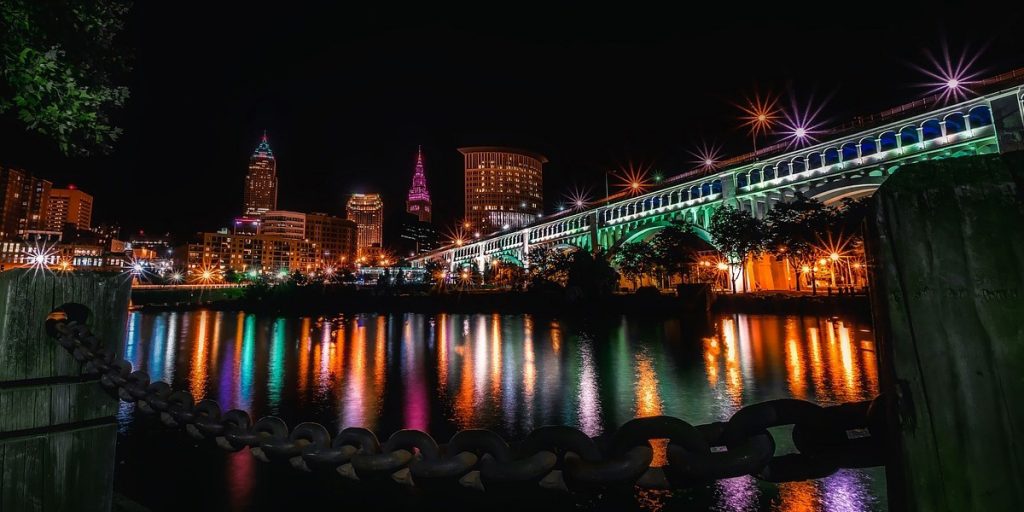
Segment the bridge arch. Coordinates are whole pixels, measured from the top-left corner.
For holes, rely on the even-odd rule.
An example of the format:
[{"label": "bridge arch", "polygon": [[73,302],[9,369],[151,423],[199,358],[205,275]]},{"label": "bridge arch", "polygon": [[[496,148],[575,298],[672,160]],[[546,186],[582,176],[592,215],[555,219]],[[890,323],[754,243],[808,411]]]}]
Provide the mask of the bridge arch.
[{"label": "bridge arch", "polygon": [[[605,255],[610,258],[614,256],[622,246],[629,243],[645,241],[649,240],[666,227],[680,224],[669,220],[657,220],[659,221],[650,222],[639,225],[633,229],[619,233],[617,239],[608,248]],[[707,243],[713,245],[712,239],[710,233],[703,227],[691,222],[690,225],[694,234]]]},{"label": "bridge arch", "polygon": [[930,119],[925,121],[921,124],[922,134],[922,140],[926,141],[939,138],[942,134],[941,126],[939,120],[935,119]]},{"label": "bridge arch", "polygon": [[840,153],[843,161],[853,161],[857,159],[858,155],[857,144],[853,142],[846,142],[841,147]]},{"label": "bridge arch", "polygon": [[866,156],[871,155],[877,153],[877,143],[875,138],[871,137],[864,137],[859,143],[861,156]]},{"label": "bridge arch", "polygon": [[944,117],[943,121],[945,124],[947,136],[948,135],[962,132],[966,130],[965,122],[965,118],[963,114],[959,112],[955,112],[949,114]]},{"label": "bridge arch", "polygon": [[971,108],[968,112],[967,118],[972,129],[990,125],[992,124],[992,117],[990,108],[986,105],[978,105]]},{"label": "bridge arch", "polygon": [[883,133],[879,136],[879,151],[884,152],[896,149],[899,147],[898,134],[894,131],[890,130]]},{"label": "bridge arch", "polygon": [[900,129],[899,134],[901,146],[905,148],[911,146],[920,142],[918,127],[913,125],[908,125]]},{"label": "bridge arch", "polygon": [[872,195],[887,177],[883,175],[875,176],[847,177],[829,181],[825,181],[809,187],[804,192],[808,198],[819,201],[824,204],[832,204],[847,198],[854,199]]}]

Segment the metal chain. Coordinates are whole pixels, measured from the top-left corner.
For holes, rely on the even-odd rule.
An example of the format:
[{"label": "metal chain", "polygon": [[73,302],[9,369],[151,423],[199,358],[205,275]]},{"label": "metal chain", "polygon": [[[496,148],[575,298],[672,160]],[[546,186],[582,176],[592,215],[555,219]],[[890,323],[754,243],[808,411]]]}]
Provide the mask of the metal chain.
[{"label": "metal chain", "polygon": [[[157,415],[164,425],[183,429],[196,440],[212,440],[225,451],[247,449],[262,462],[285,461],[300,471],[335,472],[349,479],[378,483],[390,481],[428,489],[461,487],[512,490],[525,484],[569,491],[598,491],[612,487],[682,488],[748,474],[773,483],[826,477],[841,468],[858,468],[884,465],[884,395],[873,400],[825,407],[797,399],[774,400],[742,407],[728,421],[696,426],[668,415],[629,420],[604,443],[568,426],[546,426],[535,429],[515,449],[492,430],[462,430],[441,446],[427,432],[400,429],[381,444],[374,433],[364,428],[346,428],[333,437],[321,423],[303,422],[290,429],[283,419],[269,415],[254,422],[247,412],[235,409],[224,412],[216,401],[205,398],[197,403],[188,391],[173,391],[166,382],[152,382],[145,371],[134,371],[130,362],[115,358],[83,324],[89,312],[78,304],[66,304],[56,309],[47,320],[47,331],[83,365],[83,374],[99,375],[100,383],[124,401],[135,403],[140,412]],[[791,437],[798,452],[776,456],[776,442],[769,428],[793,424]],[[652,439],[668,439],[666,467],[650,468],[653,457]]]}]

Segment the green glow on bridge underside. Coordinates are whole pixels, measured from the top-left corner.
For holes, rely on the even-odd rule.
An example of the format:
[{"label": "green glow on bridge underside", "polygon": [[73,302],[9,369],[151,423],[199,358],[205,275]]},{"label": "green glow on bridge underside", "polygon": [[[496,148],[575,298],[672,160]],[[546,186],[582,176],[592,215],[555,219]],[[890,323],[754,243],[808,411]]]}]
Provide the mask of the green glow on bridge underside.
[{"label": "green glow on bridge underside", "polygon": [[[448,248],[425,256],[418,261],[438,257],[456,263],[492,258],[501,255],[519,260],[524,256],[523,236],[530,236],[530,247],[571,245],[589,250],[594,242],[605,251],[613,250],[625,241],[635,240],[674,222],[690,222],[699,236],[710,242],[706,227],[711,211],[723,204],[746,205],[750,211],[770,207],[785,192],[802,191],[812,197],[828,196],[826,200],[835,200],[852,191],[858,194],[869,193],[901,165],[918,161],[960,157],[998,152],[998,141],[990,99],[1007,94],[1008,90],[904,119],[863,132],[851,134],[759,162],[743,165],[607,205],[598,205],[591,210],[522,230],[514,234],[502,234],[457,248]],[[748,176],[757,170],[759,182],[740,183],[739,176]],[[853,147],[859,156],[843,160],[844,151]],[[708,193],[710,183],[723,183],[721,192]],[[772,170],[773,178],[761,181],[760,172]],[[886,142],[895,143],[898,147],[883,149]],[[960,122],[952,125],[952,132],[947,132],[947,122]],[[818,166],[807,170],[813,158]],[[558,226],[577,223],[567,230]],[[798,163],[802,170],[791,172]],[[696,187],[699,197],[691,197]],[[581,225],[581,219],[591,219]],[[595,219],[598,226],[590,226]],[[784,176],[773,176],[784,171]],[[520,237],[513,241],[508,236]]]}]

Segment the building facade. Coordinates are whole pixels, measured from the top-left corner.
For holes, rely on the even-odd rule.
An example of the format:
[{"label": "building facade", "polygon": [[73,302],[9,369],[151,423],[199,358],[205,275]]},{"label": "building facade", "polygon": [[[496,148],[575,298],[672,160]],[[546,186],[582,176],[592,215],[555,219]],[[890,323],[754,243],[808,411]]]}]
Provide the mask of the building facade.
[{"label": "building facade", "polygon": [[430,195],[426,183],[422,151],[422,145],[418,149],[417,156],[412,184],[407,197],[406,211],[417,216],[419,221],[429,223],[432,216]]},{"label": "building facade", "polygon": [[261,219],[258,217],[247,217],[243,216],[234,218],[233,228],[232,232],[236,234],[241,234],[254,235],[260,233],[261,223]]},{"label": "building facade", "polygon": [[259,216],[266,212],[277,209],[277,188],[278,182],[276,174],[276,160],[269,145],[266,132],[251,157],[245,183],[243,213],[247,216]]},{"label": "building facade", "polygon": [[543,164],[549,161],[543,155],[523,150],[499,147],[466,147],[458,149],[464,156],[465,182],[465,218],[471,230],[485,234],[506,229],[522,227],[534,221],[542,214],[543,200],[542,190],[543,182]]},{"label": "building facade", "polygon": [[314,258],[318,268],[337,267],[354,263],[357,253],[357,235],[358,229],[356,223],[350,220],[335,216],[319,213],[310,213],[306,215],[305,228],[305,239],[313,244]]},{"label": "building facade", "polygon": [[188,245],[188,274],[193,277],[198,273],[208,270],[219,271],[251,272],[276,274],[281,272],[290,273],[296,271],[309,272],[315,269],[314,252],[310,243],[301,239],[288,239],[265,235],[239,235],[224,232],[202,233],[198,241]]},{"label": "building facade", "polygon": [[380,253],[382,249],[383,223],[383,203],[379,194],[353,194],[347,203],[347,218],[355,223],[357,228],[357,258],[370,257]]},{"label": "building facade", "polygon": [[407,212],[401,226],[399,256],[403,257],[411,257],[435,250],[440,247],[440,235],[437,229],[432,223],[423,221],[413,212]]},{"label": "building facade", "polygon": [[46,230],[59,232],[63,231],[65,224],[72,224],[77,230],[90,230],[93,207],[93,197],[89,194],[77,189],[74,185],[69,185],[67,189],[55,188],[50,189],[47,207],[46,224]]},{"label": "building facade", "polygon": [[14,240],[30,231],[45,230],[47,216],[49,195],[52,185],[50,181],[35,177],[29,172],[18,169],[0,167],[0,240]]},{"label": "building facade", "polygon": [[306,214],[299,212],[278,210],[266,211],[262,216],[259,229],[259,233],[275,237],[299,240],[306,239]]}]

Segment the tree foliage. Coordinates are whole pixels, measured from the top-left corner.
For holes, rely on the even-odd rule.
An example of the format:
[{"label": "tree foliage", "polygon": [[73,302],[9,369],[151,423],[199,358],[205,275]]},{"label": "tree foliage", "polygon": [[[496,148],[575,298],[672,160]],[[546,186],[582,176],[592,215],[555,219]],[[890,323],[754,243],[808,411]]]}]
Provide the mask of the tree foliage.
[{"label": "tree foliage", "polygon": [[804,266],[813,267],[816,259],[822,256],[823,252],[833,251],[842,252],[860,244],[860,230],[867,208],[867,199],[846,200],[840,208],[828,207],[799,193],[792,202],[778,204],[766,215],[765,224],[768,235],[768,249],[789,261],[792,269],[796,276],[797,289],[800,289],[800,274]]},{"label": "tree foliage", "polygon": [[111,120],[112,112],[123,105],[129,95],[127,87],[115,84],[114,75],[128,69],[125,53],[114,46],[115,37],[122,30],[124,18],[130,7],[129,2],[118,0],[4,0],[0,5],[0,91],[0,113],[13,113],[28,129],[52,138],[64,154],[79,155],[109,152],[121,133]]},{"label": "tree foliage", "polygon": [[638,283],[641,282],[643,277],[650,274],[653,270],[653,263],[649,249],[644,242],[633,242],[627,243],[620,247],[613,258],[613,262],[623,276],[632,281],[634,288],[638,287]]},{"label": "tree foliage", "polygon": [[668,277],[675,276],[684,276],[689,274],[694,262],[696,253],[706,248],[707,244],[693,232],[692,224],[673,224],[659,231],[651,241],[650,254],[655,266]]},{"label": "tree foliage", "polygon": [[591,298],[604,297],[612,294],[616,290],[619,277],[618,272],[612,267],[602,253],[595,254],[582,250],[577,250],[571,253],[567,270],[567,290],[577,298]]},{"label": "tree foliage", "polygon": [[762,252],[766,239],[765,227],[763,223],[749,214],[729,206],[722,206],[715,210],[710,222],[709,230],[717,247],[732,263],[732,277],[733,283],[738,278],[743,269],[743,264],[749,256]]}]

